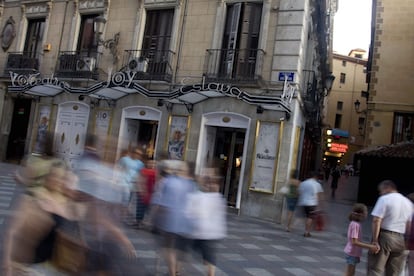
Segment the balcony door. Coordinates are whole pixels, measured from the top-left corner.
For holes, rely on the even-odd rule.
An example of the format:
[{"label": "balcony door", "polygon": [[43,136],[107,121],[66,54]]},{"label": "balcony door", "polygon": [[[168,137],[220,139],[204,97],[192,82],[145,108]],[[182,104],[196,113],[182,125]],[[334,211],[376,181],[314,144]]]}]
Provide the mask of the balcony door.
[{"label": "balcony door", "polygon": [[241,78],[245,77],[250,78],[255,74],[257,54],[259,41],[260,28],[262,9],[262,3],[236,3],[228,6],[227,11],[226,22],[223,36],[222,49],[222,55],[220,69],[220,75],[226,79]]},{"label": "balcony door", "polygon": [[39,55],[42,50],[43,39],[45,27],[45,19],[34,19],[28,21],[28,26],[24,48],[24,52],[27,57],[36,58],[38,58]]},{"label": "balcony door", "polygon": [[147,73],[155,75],[164,75],[169,69],[169,57],[174,11],[173,9],[164,9],[162,10],[148,10],[146,20],[141,56],[148,60],[148,66]]},{"label": "balcony door", "polygon": [[92,14],[90,15],[82,15],[81,19],[81,23],[79,35],[78,42],[77,50],[82,53],[82,55],[90,57],[92,56],[96,56],[98,45],[95,34],[94,27],[94,22],[95,18],[99,16],[99,14]]}]

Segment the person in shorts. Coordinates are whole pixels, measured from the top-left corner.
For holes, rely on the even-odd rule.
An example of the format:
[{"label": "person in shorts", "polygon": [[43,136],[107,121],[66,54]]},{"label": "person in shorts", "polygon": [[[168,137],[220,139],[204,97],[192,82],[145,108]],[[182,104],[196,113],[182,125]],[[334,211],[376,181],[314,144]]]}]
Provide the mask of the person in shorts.
[{"label": "person in shorts", "polygon": [[313,221],[314,213],[316,210],[323,193],[323,189],[321,185],[317,180],[319,175],[318,171],[311,172],[311,177],[300,183],[298,189],[299,197],[298,202],[298,206],[303,206],[304,211],[306,219],[305,226],[305,230],[304,237],[311,237],[310,230],[311,232]]}]

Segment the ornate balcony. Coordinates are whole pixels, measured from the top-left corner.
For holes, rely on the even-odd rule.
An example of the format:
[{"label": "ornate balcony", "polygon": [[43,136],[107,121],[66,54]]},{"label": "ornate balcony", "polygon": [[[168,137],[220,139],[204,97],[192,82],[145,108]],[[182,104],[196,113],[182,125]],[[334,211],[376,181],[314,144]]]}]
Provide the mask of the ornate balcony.
[{"label": "ornate balcony", "polygon": [[138,80],[151,80],[171,82],[172,78],[172,68],[171,64],[173,56],[173,52],[169,50],[160,50],[144,49],[142,50],[127,50],[125,55],[122,70],[127,71],[132,71],[136,72],[135,76],[134,78]]},{"label": "ornate balcony", "polygon": [[62,51],[59,55],[57,69],[56,67],[55,75],[62,78],[83,79],[98,79],[98,60],[99,53],[95,51],[96,52],[72,51]]},{"label": "ornate balcony", "polygon": [[256,83],[261,77],[263,61],[264,51],[260,49],[208,49],[207,51],[205,63],[205,77],[210,81],[232,82],[245,83]]},{"label": "ornate balcony", "polygon": [[27,52],[9,52],[8,55],[7,63],[6,64],[4,74],[8,75],[10,71],[20,74],[26,75],[25,74],[37,73],[39,68],[39,62],[38,58],[34,57],[33,53]]}]

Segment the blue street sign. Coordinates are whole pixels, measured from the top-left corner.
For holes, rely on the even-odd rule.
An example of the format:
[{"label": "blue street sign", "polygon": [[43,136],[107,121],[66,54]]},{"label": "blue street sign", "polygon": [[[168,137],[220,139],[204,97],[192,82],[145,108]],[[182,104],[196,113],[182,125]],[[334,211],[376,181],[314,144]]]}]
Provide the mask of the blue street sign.
[{"label": "blue street sign", "polygon": [[287,77],[287,81],[292,82],[294,81],[294,77],[295,73],[293,72],[279,72],[278,80],[281,81],[285,81],[286,76]]}]

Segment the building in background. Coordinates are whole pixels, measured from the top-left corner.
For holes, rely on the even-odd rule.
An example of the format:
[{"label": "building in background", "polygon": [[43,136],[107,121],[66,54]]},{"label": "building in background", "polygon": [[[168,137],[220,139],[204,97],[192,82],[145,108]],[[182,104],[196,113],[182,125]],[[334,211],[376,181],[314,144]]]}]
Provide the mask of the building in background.
[{"label": "building in background", "polygon": [[366,52],[360,49],[356,49],[351,51],[348,56],[333,53],[333,73],[337,78],[326,100],[325,115],[326,130],[331,130],[331,135],[325,134],[324,144],[325,148],[324,155],[324,161],[330,164],[330,167],[335,164],[345,165],[348,164],[353,164],[354,153],[358,151],[364,147],[364,142],[366,126],[366,98],[363,97],[367,94],[366,71],[367,60],[363,58]]},{"label": "building in background", "polygon": [[394,1],[388,0],[374,0],[372,14],[372,31],[370,53],[368,65],[369,95],[367,112],[368,116],[366,136],[366,146],[387,145],[413,139],[414,127],[414,101],[412,84],[414,79],[414,65],[413,61],[414,51],[413,43],[414,35],[414,23],[412,19],[414,12],[414,6],[407,1],[399,0]]},{"label": "building in background", "polygon": [[148,158],[156,158],[163,152],[169,152],[171,157],[195,162],[197,173],[205,166],[218,166],[223,175],[221,191],[234,212],[274,220],[280,219],[283,201],[278,192],[285,183],[291,169],[300,168],[303,173],[320,166],[319,148],[322,129],[321,109],[332,80],[331,63],[332,35],[328,35],[336,9],[336,0],[312,1],[275,0],[257,1],[167,0],[119,1],[97,0],[49,1],[2,1],[0,5],[3,50],[0,54],[0,70],[3,74],[0,80],[0,143],[5,146],[0,148],[0,160],[14,161],[33,151],[41,130],[47,129],[55,133],[55,152],[74,166],[83,149],[86,132],[98,135],[103,158],[110,163],[116,160],[122,150],[136,146],[142,147]]}]

